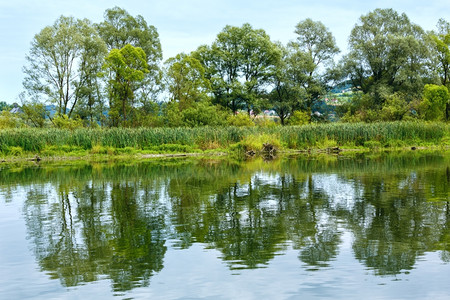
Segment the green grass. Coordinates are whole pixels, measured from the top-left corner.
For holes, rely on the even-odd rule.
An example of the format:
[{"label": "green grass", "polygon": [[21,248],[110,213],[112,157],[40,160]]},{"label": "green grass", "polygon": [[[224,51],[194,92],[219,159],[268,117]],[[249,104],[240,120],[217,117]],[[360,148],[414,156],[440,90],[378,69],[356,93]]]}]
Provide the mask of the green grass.
[{"label": "green grass", "polygon": [[369,149],[392,148],[410,146],[450,146],[450,124],[442,123],[396,122],[367,124],[363,123],[352,124],[348,123],[314,124],[301,126],[271,127],[226,127],[216,128],[210,127],[188,128],[145,128],[131,129],[123,128],[101,129],[79,129],[72,131],[60,129],[38,129],[34,128],[6,129],[0,131],[0,153],[4,156],[18,156],[30,154],[39,154],[45,156],[101,154],[106,155],[113,155],[143,153],[180,153],[210,151],[217,149],[240,149],[259,148],[264,142],[269,142],[283,149],[307,149],[332,147],[365,148]]}]

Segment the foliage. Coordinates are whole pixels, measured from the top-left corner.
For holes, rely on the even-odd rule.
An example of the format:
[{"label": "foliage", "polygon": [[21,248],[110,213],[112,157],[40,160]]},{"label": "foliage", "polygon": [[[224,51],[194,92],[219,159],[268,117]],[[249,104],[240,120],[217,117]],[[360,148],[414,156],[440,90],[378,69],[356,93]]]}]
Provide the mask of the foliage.
[{"label": "foliage", "polygon": [[183,125],[188,127],[209,126],[222,126],[226,124],[227,112],[221,109],[216,106],[212,105],[207,101],[194,103],[194,104],[188,108],[182,111],[182,115]]},{"label": "foliage", "polygon": [[220,108],[211,104],[209,101],[196,102],[187,108],[183,110],[180,109],[180,103],[171,101],[164,106],[163,113],[164,122],[167,127],[187,127],[210,126],[222,126],[226,124],[228,114]]},{"label": "foliage", "polygon": [[290,73],[295,85],[304,89],[304,99],[303,108],[307,110],[311,110],[312,106],[319,98],[325,94],[327,77],[322,75],[321,71],[332,64],[333,58],[339,51],[332,33],[326,28],[324,24],[319,21],[314,21],[308,18],[298,23],[295,30],[297,37],[295,41],[289,44],[291,55],[288,61]]},{"label": "foliage", "polygon": [[446,109],[448,104],[450,100],[450,94],[447,87],[427,84],[424,88],[423,95],[423,99],[419,105],[419,112],[422,118],[426,120],[438,120],[436,121],[444,120],[446,116]]},{"label": "foliage", "polygon": [[387,98],[383,105],[382,109],[380,113],[380,120],[387,121],[398,121],[403,119],[403,118],[410,110],[409,104],[405,101],[405,96],[399,93],[395,93]]},{"label": "foliage", "polygon": [[180,109],[183,110],[190,107],[193,103],[208,99],[208,93],[211,89],[209,80],[205,79],[205,71],[199,60],[190,55],[182,54],[178,54],[175,58],[171,58],[166,61],[166,71],[167,85],[171,101],[178,101]]},{"label": "foliage", "polygon": [[254,126],[255,124],[252,120],[248,114],[239,113],[228,117],[228,119],[227,121],[229,126],[245,127]]},{"label": "foliage", "polygon": [[295,81],[293,80],[292,71],[295,67],[291,58],[292,54],[287,48],[280,45],[278,45],[282,54],[276,62],[274,68],[270,81],[273,88],[268,97],[270,103],[280,119],[281,125],[285,125],[286,121],[292,114],[296,110],[302,106],[301,100],[303,96],[302,90],[298,88]]},{"label": "foliage", "polygon": [[400,91],[412,97],[420,95],[426,71],[426,59],[428,55],[428,48],[425,42],[423,29],[417,25],[410,22],[409,18],[404,14],[399,14],[392,9],[376,9],[366,15],[361,16],[359,23],[353,27],[349,40],[350,51],[344,58],[344,67],[352,82],[354,87],[360,89],[374,98],[374,105],[380,108],[389,94]]},{"label": "foliage", "polygon": [[310,123],[311,117],[309,113],[305,111],[295,111],[289,119],[288,122],[289,125],[304,125]]},{"label": "foliage", "polygon": [[51,121],[56,128],[63,129],[67,129],[72,130],[83,127],[83,123],[81,119],[79,117],[70,119],[66,114],[62,115],[56,114],[51,120]]},{"label": "foliage", "polygon": [[245,24],[240,27],[226,26],[218,35],[211,47],[207,46],[202,46],[192,55],[201,62],[205,69],[205,77],[210,80],[213,93],[214,93],[214,102],[230,109],[234,114],[240,109],[246,109],[249,114],[254,107],[258,99],[263,92],[271,74],[274,65],[280,53],[278,49],[263,29],[253,29],[250,24]]},{"label": "foliage", "polygon": [[[4,129],[0,131],[0,152],[6,153],[10,147],[21,147],[24,152],[39,153],[49,146],[57,146],[80,147],[76,149],[90,150],[97,145],[101,147],[112,147],[116,149],[130,147],[137,150],[148,149],[166,144],[188,145],[194,149],[227,148],[234,144],[245,141],[253,136],[272,137],[285,147],[292,149],[300,149],[320,147],[329,144],[332,140],[334,145],[352,147],[364,146],[367,141],[378,141],[382,147],[387,147],[409,145],[417,146],[422,145],[447,145],[449,140],[450,125],[442,123],[402,122],[368,123],[319,124],[298,126],[247,127],[211,127],[207,126],[190,128],[125,128],[93,129],[77,128],[73,130],[53,128],[42,129],[36,128],[24,128]],[[270,142],[275,145],[277,141],[260,139],[260,143]]]},{"label": "foliage", "polygon": [[443,19],[439,19],[437,26],[438,30],[437,33],[433,32],[430,35],[434,49],[432,56],[435,69],[440,79],[441,84],[445,86],[450,87],[450,23]]},{"label": "foliage", "polygon": [[158,33],[155,27],[147,24],[146,20],[140,15],[134,17],[125,10],[118,7],[105,10],[104,17],[104,21],[97,25],[98,31],[100,35],[105,42],[109,51],[116,49],[121,49],[130,44],[131,46],[141,48],[145,54],[148,72],[146,74],[139,87],[135,92],[137,101],[145,107],[150,102],[156,101],[158,95],[163,88],[162,81],[162,73],[160,69],[160,63],[162,59],[162,51]]},{"label": "foliage", "polygon": [[130,115],[132,115],[136,106],[135,99],[135,92],[140,86],[145,77],[145,74],[149,72],[144,51],[140,48],[128,44],[121,49],[113,49],[106,58],[103,68],[104,74],[108,79],[108,91],[110,102],[110,111],[109,113],[112,125],[116,126],[120,125],[124,126],[128,126],[132,125],[133,120]]},{"label": "foliage", "polygon": [[[264,109],[274,110],[281,125],[328,120],[322,105],[319,110],[322,115],[311,115],[330,93],[341,100],[333,109],[344,123],[408,120],[449,120],[450,102],[444,104],[442,96],[433,96],[425,84],[439,84],[450,88],[450,26],[448,21],[439,19],[436,31],[425,33],[421,27],[411,22],[407,16],[392,9],[376,9],[362,16],[353,28],[349,38],[349,51],[337,65],[333,60],[339,51],[332,33],[321,22],[305,19],[296,24],[294,39],[285,45],[273,42],[263,29],[256,29],[247,23],[239,27],[227,25],[219,32],[211,45],[202,45],[190,54],[181,53],[165,61],[164,73],[161,67],[162,52],[158,32],[141,15],[133,16],[122,8],[114,7],[105,11],[103,23],[94,24],[89,21],[62,16],[52,25],[41,30],[33,39],[24,69],[25,75],[24,86],[26,91],[21,97],[24,108],[23,120],[27,126],[44,127],[47,122],[44,104],[55,104],[58,115],[67,115],[69,119],[81,118],[85,127],[184,127],[232,125],[249,127],[257,119],[258,126],[275,126],[274,122],[256,118],[251,122],[243,117],[235,118],[236,112],[244,109],[250,116],[256,116]],[[345,86],[345,100],[335,94],[338,86]],[[0,102],[0,110],[6,107],[6,102]]]},{"label": "foliage", "polygon": [[6,110],[10,110],[12,108],[11,105],[8,104],[4,101],[0,101],[0,112]]},{"label": "foliage", "polygon": [[231,150],[238,151],[243,151],[247,152],[249,151],[258,152],[264,149],[264,144],[270,144],[276,149],[281,149],[282,147],[280,137],[275,134],[261,133],[251,134],[247,136],[238,143],[231,145]]},{"label": "foliage", "polygon": [[102,63],[106,48],[104,43],[95,30],[89,20],[77,20],[72,17],[61,16],[52,26],[48,26],[41,30],[33,39],[30,51],[26,58],[28,63],[24,70],[26,76],[23,83],[28,95],[36,102],[42,95],[46,101],[56,104],[58,113],[71,116],[79,101],[89,96],[90,92],[98,89],[97,73]]},{"label": "foliage", "polygon": [[37,127],[42,128],[45,124],[46,112],[44,104],[37,101],[32,101],[28,102],[24,102],[21,108],[23,112],[23,120],[24,118],[26,124],[32,127]]},{"label": "foliage", "polygon": [[21,123],[19,118],[18,118],[13,114],[6,110],[0,112],[0,129],[11,128],[16,128],[21,126]]}]

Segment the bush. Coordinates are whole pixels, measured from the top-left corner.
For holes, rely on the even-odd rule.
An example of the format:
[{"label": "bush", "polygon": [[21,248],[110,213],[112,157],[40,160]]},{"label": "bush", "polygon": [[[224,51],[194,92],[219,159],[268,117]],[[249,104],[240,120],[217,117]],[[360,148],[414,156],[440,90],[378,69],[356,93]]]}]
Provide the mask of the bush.
[{"label": "bush", "polygon": [[8,154],[14,156],[21,156],[23,153],[23,149],[21,147],[17,146],[12,146],[14,147],[9,147],[8,150]]},{"label": "bush", "polygon": [[0,129],[13,128],[17,128],[21,126],[21,124],[20,119],[15,116],[8,111],[2,111],[0,114]]},{"label": "bush", "polygon": [[55,115],[53,119],[52,120],[53,123],[56,128],[73,130],[78,128],[82,128],[83,126],[83,121],[78,117],[74,119],[70,119],[67,115],[63,114],[64,115]]},{"label": "bush", "polygon": [[210,126],[222,126],[226,125],[226,121],[228,114],[216,106],[211,105],[208,101],[204,101],[195,103],[190,107],[182,111],[184,125],[189,127]]},{"label": "bush", "polygon": [[289,119],[288,118],[287,124],[290,125],[302,125],[309,124],[311,120],[311,117],[309,112],[303,111],[295,111]]},{"label": "bush", "polygon": [[229,116],[227,120],[228,125],[232,126],[241,127],[250,127],[255,125],[255,124],[251,119],[249,115],[245,113],[240,113],[236,115]]},{"label": "bush", "polygon": [[381,120],[386,121],[397,121],[402,120],[409,110],[409,105],[403,96],[397,93],[389,96],[388,97],[383,105],[382,109],[379,116]]},{"label": "bush", "polygon": [[381,148],[382,145],[381,144],[379,141],[368,141],[364,142],[364,147],[368,148],[372,150],[376,150]]},{"label": "bush", "polygon": [[427,120],[445,120],[446,110],[447,104],[450,98],[450,94],[447,88],[448,87],[429,84],[424,86],[423,95],[423,99],[419,105],[419,112],[422,119]]},{"label": "bush", "polygon": [[263,150],[263,144],[272,144],[275,148],[280,149],[281,147],[281,142],[279,136],[273,134],[261,133],[259,134],[246,136],[243,140],[233,146],[234,149],[243,150],[246,152],[251,151],[257,152]]}]

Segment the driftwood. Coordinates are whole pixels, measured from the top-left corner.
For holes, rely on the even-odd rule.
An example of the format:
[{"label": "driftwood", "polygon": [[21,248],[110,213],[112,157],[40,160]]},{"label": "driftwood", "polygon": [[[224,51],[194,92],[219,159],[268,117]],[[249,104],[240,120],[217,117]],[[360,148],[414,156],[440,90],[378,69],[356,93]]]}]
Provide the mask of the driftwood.
[{"label": "driftwood", "polygon": [[266,160],[270,160],[276,157],[277,148],[273,145],[269,143],[264,143],[263,146],[262,152],[263,156]]},{"label": "driftwood", "polygon": [[38,162],[42,160],[41,159],[37,154],[34,158],[29,159],[29,161],[34,161]]},{"label": "driftwood", "polygon": [[253,149],[251,150],[250,150],[246,152],[246,155],[251,157],[257,154],[256,153]]},{"label": "driftwood", "polygon": [[335,153],[337,154],[341,152],[342,150],[338,147],[334,147],[330,148],[327,148],[327,153]]},{"label": "driftwood", "polygon": [[259,154],[261,155],[266,159],[272,159],[276,156],[277,148],[271,144],[269,143],[264,143],[263,146],[263,148],[259,151],[258,152],[252,149],[246,152],[246,156],[251,157],[256,156],[254,155]]}]

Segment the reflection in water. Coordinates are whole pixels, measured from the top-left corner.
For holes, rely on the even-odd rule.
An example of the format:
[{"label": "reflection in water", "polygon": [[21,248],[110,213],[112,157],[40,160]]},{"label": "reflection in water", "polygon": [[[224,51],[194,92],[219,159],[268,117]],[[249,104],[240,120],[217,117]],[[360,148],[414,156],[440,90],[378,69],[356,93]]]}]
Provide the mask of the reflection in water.
[{"label": "reflection in water", "polygon": [[448,157],[440,155],[405,155],[391,155],[370,159],[360,156],[349,159],[329,157],[317,158],[283,158],[269,163],[258,160],[240,164],[234,163],[196,160],[144,162],[134,164],[92,165],[4,170],[0,174],[0,190],[5,195],[16,189],[24,188],[27,192],[23,210],[33,250],[41,268],[53,278],[58,278],[64,286],[74,286],[106,277],[112,279],[114,291],[126,291],[138,286],[149,286],[152,276],[162,270],[167,247],[187,249],[195,243],[202,243],[221,252],[221,258],[233,269],[266,267],[276,255],[281,255],[288,244],[298,251],[298,258],[312,270],[328,267],[338,254],[344,232],[350,232],[353,237],[352,245],[355,258],[379,275],[394,275],[412,269],[419,257],[430,251],[439,251],[443,261],[450,262],[450,210],[448,189],[450,181]]}]

